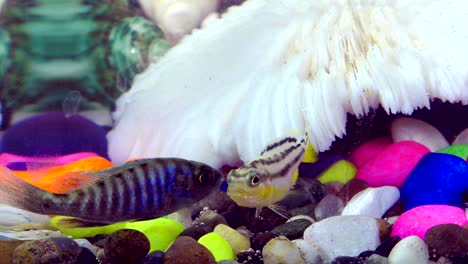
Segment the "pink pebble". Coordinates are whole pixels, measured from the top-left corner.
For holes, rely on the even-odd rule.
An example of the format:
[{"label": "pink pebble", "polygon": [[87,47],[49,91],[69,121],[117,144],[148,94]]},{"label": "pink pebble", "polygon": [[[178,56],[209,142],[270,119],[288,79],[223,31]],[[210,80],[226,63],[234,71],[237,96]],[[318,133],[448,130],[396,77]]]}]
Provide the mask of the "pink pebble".
[{"label": "pink pebble", "polygon": [[386,147],[379,153],[375,156],[369,159],[363,166],[359,168],[355,178],[366,181],[371,187],[394,186],[400,188],[406,178],[422,157],[430,151],[426,146],[412,141],[403,141],[394,143]]},{"label": "pink pebble", "polygon": [[76,153],[57,157],[31,157],[15,155],[16,154],[2,153],[0,155],[0,165],[6,166],[10,163],[14,162],[39,163],[44,162],[51,163],[57,166],[63,165],[77,161],[85,158],[99,156],[95,153],[91,152],[82,152]]},{"label": "pink pebble", "polygon": [[402,214],[396,221],[393,226],[391,236],[400,236],[401,239],[413,235],[415,235],[423,239],[426,232],[432,227],[436,225],[451,223],[462,226],[468,224],[464,210],[457,207],[445,205],[426,205],[422,206],[416,207]]},{"label": "pink pebble", "polygon": [[379,137],[374,139],[373,139],[366,142],[361,145],[350,155],[349,160],[358,168],[362,167],[367,161],[379,153],[385,148],[391,144],[392,144],[392,139],[389,137]]}]

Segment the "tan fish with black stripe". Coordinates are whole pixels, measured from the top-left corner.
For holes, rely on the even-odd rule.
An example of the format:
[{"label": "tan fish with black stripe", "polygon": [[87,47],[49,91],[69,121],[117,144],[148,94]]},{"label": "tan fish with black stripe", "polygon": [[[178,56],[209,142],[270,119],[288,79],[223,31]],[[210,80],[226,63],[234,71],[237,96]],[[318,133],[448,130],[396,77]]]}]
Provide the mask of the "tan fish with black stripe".
[{"label": "tan fish with black stripe", "polygon": [[[284,217],[287,217],[275,203],[283,199],[288,193],[297,180],[298,175],[296,171],[306,155],[306,149],[308,145],[308,137],[306,132],[304,138],[300,139],[293,137],[289,137],[283,138],[267,146],[265,150],[261,153],[259,157],[245,164],[241,167],[230,171],[227,177],[228,188],[227,189],[227,195],[240,206],[245,207],[256,208],[256,215],[258,216],[260,211],[263,207],[267,207]],[[315,153],[311,147],[311,151]]]},{"label": "tan fish with black stripe", "polygon": [[41,214],[50,215],[59,215],[76,217],[87,222],[104,223],[111,223],[130,220],[147,219],[159,217],[191,205],[207,196],[218,184],[221,175],[218,171],[203,163],[175,158],[158,158],[154,159],[143,159],[129,162],[109,169],[89,172],[70,173],[70,180],[79,179],[89,179],[81,182],[82,186],[65,194],[57,194],[48,192],[32,185],[13,174],[8,168],[0,165],[0,203]]}]

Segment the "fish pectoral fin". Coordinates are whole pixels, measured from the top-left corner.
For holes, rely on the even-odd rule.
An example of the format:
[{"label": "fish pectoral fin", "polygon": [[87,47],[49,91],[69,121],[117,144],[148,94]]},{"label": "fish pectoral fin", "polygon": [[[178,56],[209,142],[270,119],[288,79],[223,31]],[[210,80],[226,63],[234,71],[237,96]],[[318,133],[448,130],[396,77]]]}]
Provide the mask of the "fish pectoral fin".
[{"label": "fish pectoral fin", "polygon": [[268,206],[268,208],[280,216],[284,218],[289,220],[291,217],[290,213],[282,206],[275,203]]},{"label": "fish pectoral fin", "polygon": [[108,225],[111,223],[103,223],[99,222],[85,221],[87,220],[71,217],[61,216],[57,216],[53,218],[52,225],[53,226],[57,228],[59,227],[64,228],[78,228],[91,227],[95,227]]}]

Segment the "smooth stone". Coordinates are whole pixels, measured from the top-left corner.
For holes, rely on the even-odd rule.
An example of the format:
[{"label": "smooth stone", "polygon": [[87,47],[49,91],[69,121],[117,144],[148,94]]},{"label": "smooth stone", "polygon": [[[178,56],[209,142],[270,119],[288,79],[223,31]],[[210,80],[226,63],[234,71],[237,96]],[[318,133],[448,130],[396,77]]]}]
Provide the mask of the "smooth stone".
[{"label": "smooth stone", "polygon": [[304,240],[305,239],[296,239],[292,241],[298,248],[301,253],[304,260],[307,263],[321,264],[325,262],[322,257],[323,253],[321,251],[319,247],[314,244]]},{"label": "smooth stone", "polygon": [[393,236],[395,237],[390,237],[386,239],[379,245],[375,251],[379,254],[385,257],[388,257],[391,251],[396,244],[400,241],[401,241],[401,238],[397,236]]},{"label": "smooth stone", "polygon": [[342,199],[342,200],[345,204],[349,202],[356,194],[365,189],[369,187],[369,185],[364,181],[360,179],[352,179],[352,180],[345,184],[342,189],[338,192],[337,196]]},{"label": "smooth stone", "polygon": [[20,245],[14,250],[12,258],[14,263],[19,264],[45,264],[52,263],[75,264],[82,249],[79,245],[75,243],[72,238],[60,237],[58,238],[42,239],[40,240],[28,241]]},{"label": "smooth stone", "polygon": [[169,247],[165,253],[164,258],[164,264],[187,264],[198,263],[215,264],[216,262],[214,257],[210,251],[204,246],[200,244],[192,238],[183,236],[177,238]]},{"label": "smooth stone", "polygon": [[304,231],[304,240],[315,244],[321,248],[328,259],[333,259],[340,256],[357,256],[362,252],[368,250],[375,250],[380,243],[379,234],[379,225],[376,219],[365,216],[334,216],[313,224]]},{"label": "smooth stone", "polygon": [[360,264],[361,262],[358,258],[354,257],[346,256],[341,256],[336,258],[330,263],[333,264]]},{"label": "smooth stone", "polygon": [[389,262],[387,257],[384,257],[378,254],[373,254],[367,258],[364,262],[364,264],[388,264]]},{"label": "smooth stone", "polygon": [[81,247],[81,251],[77,258],[77,260],[76,264],[99,264],[99,262],[95,253],[90,250],[89,248],[85,247]]},{"label": "smooth stone", "polygon": [[237,260],[239,263],[248,264],[264,264],[264,263],[261,250],[251,250],[253,249],[245,251],[240,252],[237,256]]},{"label": "smooth stone", "polygon": [[315,208],[314,213],[316,221],[320,221],[327,218],[334,216],[340,215],[344,207],[344,204],[342,200],[335,195],[331,194],[328,194],[319,202]]},{"label": "smooth stone", "polygon": [[428,229],[432,227],[441,224],[446,224],[453,223],[462,226],[468,223],[464,210],[457,207],[442,205],[426,205],[422,206],[416,207],[407,211],[400,216],[394,224],[392,228],[391,236],[398,236],[402,238],[415,235],[423,239]]},{"label": "smooth stone", "polygon": [[117,231],[113,233],[108,237],[106,242],[104,246],[104,250],[105,256],[104,262],[115,264],[121,263],[124,264],[139,263],[148,253],[150,249],[150,243],[147,237],[142,233],[136,230],[130,229],[123,229]]},{"label": "smooth stone", "polygon": [[108,158],[107,143],[106,135],[107,131],[90,120],[77,114],[69,116],[61,112],[38,115],[28,118],[17,123],[6,130],[0,143],[0,151],[23,156],[37,156],[41,157],[48,156],[59,156],[82,152],[90,152],[97,153],[100,157]]},{"label": "smooth stone", "polygon": [[248,239],[240,233],[234,229],[228,226],[223,224],[220,224],[215,227],[214,232],[217,233],[223,237],[230,245],[234,251],[235,255],[236,255],[242,251],[242,250],[246,250],[250,248],[250,243],[249,239]]},{"label": "smooth stone", "polygon": [[183,231],[183,232],[178,235],[181,236],[185,236],[190,237],[196,240],[197,240],[204,235],[212,231],[210,227],[203,224],[204,225],[199,224],[195,224],[191,226],[190,226]]},{"label": "smooth stone", "polygon": [[407,209],[410,209],[421,205],[438,204],[451,205],[460,207],[464,206],[462,197],[464,192],[468,192],[468,163],[464,160],[453,155],[437,153],[427,153],[421,160],[407,178],[400,190],[401,200]]},{"label": "smooth stone", "polygon": [[13,263],[12,260],[13,253],[16,248],[20,245],[24,243],[25,243],[25,241],[19,240],[1,240],[0,243],[0,257],[1,255],[0,263]]},{"label": "smooth stone", "polygon": [[466,128],[461,132],[460,132],[452,142],[452,145],[463,144],[468,144],[468,128]]},{"label": "smooth stone", "polygon": [[75,243],[77,243],[80,247],[89,249],[96,257],[97,254],[96,250],[93,245],[86,239],[74,239]]},{"label": "smooth stone", "polygon": [[384,187],[373,188],[371,187],[364,190],[355,195],[346,205],[343,210],[341,214],[344,215],[363,215],[378,218],[382,217],[387,210],[397,202],[400,196],[398,188],[391,186],[382,186]]},{"label": "smooth stone", "polygon": [[431,254],[436,254],[450,258],[457,257],[468,257],[468,230],[458,225],[454,224],[443,224],[434,226],[427,231],[424,237],[424,240],[428,246],[430,250]]},{"label": "smooth stone", "polygon": [[346,183],[355,177],[357,170],[355,166],[350,162],[345,160],[340,160],[334,164],[320,175],[319,175],[317,179],[323,184],[331,182],[340,182],[344,184]]},{"label": "smooth stone", "polygon": [[376,218],[377,221],[379,226],[379,233],[380,241],[384,241],[389,238],[392,230],[392,224],[385,220],[384,219]]},{"label": "smooth stone", "polygon": [[164,258],[165,254],[163,251],[157,250],[152,252],[145,257],[141,263],[142,264],[164,264]]},{"label": "smooth stone", "polygon": [[464,160],[468,160],[468,144],[458,144],[456,145],[452,145],[442,149],[437,150],[437,153],[443,153],[453,155],[461,158]]},{"label": "smooth stone", "polygon": [[428,148],[423,145],[416,142],[408,141],[402,141],[390,145],[373,157],[359,169],[356,175],[356,179],[361,179],[367,182],[371,187],[390,186],[400,187],[421,158],[430,151]]},{"label": "smooth stone", "polygon": [[392,139],[389,137],[377,137],[366,142],[362,144],[354,151],[350,154],[349,160],[358,168],[362,167],[367,161],[379,153],[388,146],[392,144]]},{"label": "smooth stone", "polygon": [[408,236],[397,243],[390,253],[388,257],[389,264],[394,264],[409,263],[420,264],[418,263],[424,264],[429,261],[429,252],[427,246],[422,239],[417,236]]},{"label": "smooth stone", "polygon": [[299,219],[297,220],[289,221],[284,224],[281,225],[274,228],[271,232],[279,236],[283,236],[289,239],[290,240],[297,239],[302,237],[305,230],[308,227],[313,223],[309,220],[305,219]]},{"label": "smooth stone", "polygon": [[235,260],[236,256],[233,249],[229,243],[229,242],[224,239],[219,233],[211,232],[201,237],[198,241],[201,245],[205,246],[213,255],[216,261],[229,260]]},{"label": "smooth stone", "polygon": [[262,250],[265,245],[272,239],[278,237],[277,235],[269,231],[265,232],[263,232],[255,233],[253,237],[251,239],[251,245],[252,249],[257,250]]},{"label": "smooth stone", "polygon": [[0,225],[5,226],[12,226],[21,224],[32,223],[49,223],[50,219],[47,215],[43,215],[34,213],[3,204],[0,204]]},{"label": "smooth stone", "polygon": [[288,263],[289,264],[305,264],[305,262],[301,255],[301,253],[296,245],[290,241],[290,240],[283,236],[278,237],[273,239],[268,242],[264,247],[262,251],[263,260],[265,263],[274,264]]},{"label": "smooth stone", "polygon": [[448,142],[440,131],[428,123],[418,119],[403,117],[401,117],[394,120],[391,125],[391,131],[393,142],[410,141],[417,142],[427,147],[432,151],[436,151],[449,145]]},{"label": "smooth stone", "polygon": [[202,211],[201,215],[193,221],[193,225],[197,225],[197,224],[201,225],[205,225],[210,232],[213,231],[216,226],[220,224],[228,225],[228,224],[225,218],[220,214],[212,210],[206,210]]}]

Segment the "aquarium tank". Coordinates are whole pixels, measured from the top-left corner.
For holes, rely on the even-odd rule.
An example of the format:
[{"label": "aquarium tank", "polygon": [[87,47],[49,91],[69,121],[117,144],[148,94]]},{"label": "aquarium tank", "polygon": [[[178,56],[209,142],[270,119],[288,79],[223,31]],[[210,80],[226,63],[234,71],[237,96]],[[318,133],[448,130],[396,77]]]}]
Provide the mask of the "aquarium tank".
[{"label": "aquarium tank", "polygon": [[0,0],[0,263],[122,263],[131,264],[154,263],[267,263],[327,264],[350,263],[468,263],[468,1],[462,0],[443,1],[347,0]]}]

